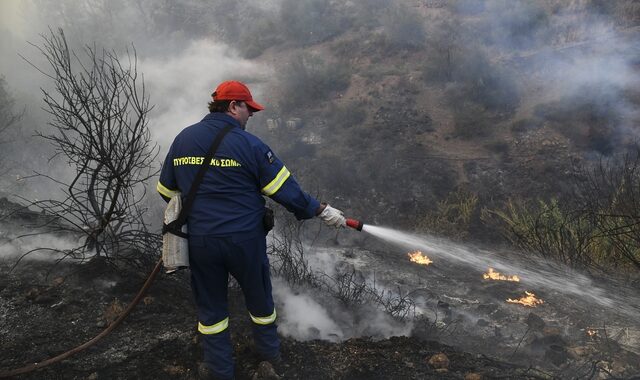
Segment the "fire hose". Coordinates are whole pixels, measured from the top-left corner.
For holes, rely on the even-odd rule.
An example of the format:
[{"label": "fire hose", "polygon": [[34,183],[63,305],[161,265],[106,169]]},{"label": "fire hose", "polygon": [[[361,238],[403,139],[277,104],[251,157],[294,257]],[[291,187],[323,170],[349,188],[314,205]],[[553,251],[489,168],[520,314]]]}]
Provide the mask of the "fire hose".
[{"label": "fire hose", "polygon": [[[90,347],[106,336],[118,326],[131,312],[140,301],[148,289],[155,279],[162,266],[162,258],[157,263],[141,288],[135,297],[117,319],[95,337],[80,345],[63,353],[40,362],[32,363],[16,369],[8,370],[0,370],[0,378],[6,378],[28,373],[40,369],[68,358]],[[361,232],[363,227],[363,222],[353,219],[346,219],[346,225]]]}]

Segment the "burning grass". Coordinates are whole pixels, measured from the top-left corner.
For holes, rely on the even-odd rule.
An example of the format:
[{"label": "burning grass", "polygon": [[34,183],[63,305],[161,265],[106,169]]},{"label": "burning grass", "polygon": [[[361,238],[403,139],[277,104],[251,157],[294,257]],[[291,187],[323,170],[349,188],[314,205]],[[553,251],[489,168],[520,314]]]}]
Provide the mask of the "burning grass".
[{"label": "burning grass", "polygon": [[545,302],[541,299],[537,298],[535,294],[531,292],[525,291],[525,295],[518,299],[507,299],[506,302],[520,304],[529,307],[536,307],[544,303]]},{"label": "burning grass", "polygon": [[483,274],[483,278],[486,279],[494,280],[499,281],[507,281],[520,282],[519,276],[515,275],[509,276],[500,274],[499,272],[494,271],[494,269],[490,267],[489,266],[488,271],[488,272]]},{"label": "burning grass", "polygon": [[429,265],[433,263],[434,262],[420,251],[409,252],[408,255],[409,257],[411,262],[414,262],[421,265]]}]

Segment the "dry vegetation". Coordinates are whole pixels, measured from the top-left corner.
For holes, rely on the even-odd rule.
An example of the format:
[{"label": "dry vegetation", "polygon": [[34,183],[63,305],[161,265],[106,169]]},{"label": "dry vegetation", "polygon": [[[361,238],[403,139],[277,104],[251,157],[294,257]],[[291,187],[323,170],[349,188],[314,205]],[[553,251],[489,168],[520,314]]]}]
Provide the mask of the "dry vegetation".
[{"label": "dry vegetation", "polygon": [[[256,2],[204,4],[195,0],[154,2],[154,12],[140,15],[140,33],[160,40],[170,25],[181,25],[180,32],[192,38],[214,35],[237,49],[244,57],[274,63],[277,67],[268,108],[252,121],[272,126],[265,138],[306,186],[336,206],[364,220],[464,240],[478,240],[512,247],[598,274],[617,272],[637,282],[640,272],[640,153],[635,138],[639,121],[623,111],[640,106],[638,91],[618,84],[589,84],[571,93],[544,92],[545,70],[537,66],[550,51],[565,58],[579,50],[602,53],[601,44],[583,25],[607,20],[607,33],[633,33],[640,24],[640,7],[635,1],[565,1],[515,2],[504,0],[399,1],[373,0],[364,8],[352,2],[321,0],[283,0],[273,9],[262,9]],[[66,42],[55,35],[45,40],[44,55],[58,72],[53,77],[66,102],[60,105],[50,93],[44,96],[58,134],[46,136],[76,169],[76,180],[66,184],[68,199],[33,203],[55,218],[36,219],[47,226],[85,236],[81,246],[66,253],[72,256],[95,250],[116,262],[139,263],[138,257],[152,257],[158,241],[145,224],[141,185],[155,173],[149,170],[155,152],[145,126],[149,105],[144,93],[137,94],[135,66],[120,65],[117,55],[88,48],[89,61],[99,62],[97,74],[85,68],[84,77],[71,75]],[[332,276],[313,271],[306,260],[300,225],[280,219],[277,236],[270,247],[274,272],[292,285],[318,289],[351,309],[373,304],[399,320],[415,317],[411,291],[383,291],[349,266]],[[93,129],[127,114],[130,105],[136,121],[119,120],[120,132],[131,135],[122,146]],[[11,98],[0,79],[0,134],[19,120]],[[125,108],[103,109],[95,97],[76,98],[75,94],[92,95],[96,91],[103,99],[125,93]],[[76,24],[96,21],[64,1],[61,8]],[[88,123],[74,122],[97,110],[100,117]],[[628,66],[640,75],[637,55]],[[193,350],[188,331],[180,342]],[[364,350],[353,341],[340,349]],[[435,321],[423,322],[433,337]],[[138,0],[141,10],[152,0]],[[106,86],[91,81],[100,76]]]}]

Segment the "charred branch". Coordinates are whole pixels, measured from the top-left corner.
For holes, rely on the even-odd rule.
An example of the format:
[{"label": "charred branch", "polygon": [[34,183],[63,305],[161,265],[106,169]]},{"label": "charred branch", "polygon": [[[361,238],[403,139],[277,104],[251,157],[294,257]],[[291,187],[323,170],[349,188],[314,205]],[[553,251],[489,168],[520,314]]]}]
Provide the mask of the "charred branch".
[{"label": "charred branch", "polygon": [[135,48],[127,49],[123,58],[114,52],[87,45],[79,54],[70,48],[62,29],[42,36],[42,46],[34,45],[49,63],[47,68],[34,67],[53,81],[54,91],[42,90],[45,109],[50,115],[49,123],[54,132],[36,134],[54,146],[56,155],[65,159],[74,171],[72,180],[52,179],[63,186],[65,196],[61,201],[52,199],[30,203],[57,222],[38,226],[85,236],[81,245],[85,254],[91,252],[98,256],[135,262],[136,258],[131,257],[131,252],[148,253],[150,248],[159,246],[159,238],[148,231],[143,219],[144,209],[141,204],[145,194],[145,181],[158,173],[153,164],[158,152],[158,146],[152,142],[148,126],[148,115],[152,108],[144,83],[137,73],[137,58]]}]

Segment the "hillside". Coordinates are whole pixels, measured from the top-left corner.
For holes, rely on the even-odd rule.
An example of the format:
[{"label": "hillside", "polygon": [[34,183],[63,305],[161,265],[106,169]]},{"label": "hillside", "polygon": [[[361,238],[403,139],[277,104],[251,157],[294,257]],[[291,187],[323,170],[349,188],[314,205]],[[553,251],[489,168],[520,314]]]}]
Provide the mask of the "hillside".
[{"label": "hillside", "polygon": [[[637,132],[637,116],[623,110],[638,106],[637,88],[627,87],[620,75],[638,76],[638,46],[630,42],[638,37],[639,10],[636,3],[622,2],[597,8],[596,2],[540,2],[534,4],[470,1],[446,2],[412,1],[398,3],[391,8],[373,6],[364,11],[351,4],[335,3],[324,9],[351,19],[351,28],[344,27],[320,40],[277,44],[267,48],[257,59],[273,64],[278,74],[269,101],[273,106],[253,122],[270,128],[266,138],[310,186],[366,220],[411,227],[434,208],[434,203],[463,187],[479,195],[482,205],[495,207],[510,198],[535,198],[567,193],[566,175],[574,165],[602,154],[607,156],[633,149]],[[608,65],[624,65],[624,73],[591,72],[591,79],[571,72]],[[589,23],[599,26],[594,31],[584,27]],[[371,17],[365,23],[363,11]]]},{"label": "hillside", "polygon": [[[183,127],[203,117],[212,86],[226,79],[243,80],[266,110],[252,116],[247,129],[268,143],[306,191],[366,224],[365,231],[327,230],[316,220],[301,223],[273,203],[277,219],[268,247],[285,362],[275,375],[260,365],[251,347],[250,324],[239,289],[230,285],[231,326],[238,379],[623,379],[638,379],[640,372],[640,158],[640,2],[633,0],[367,0],[166,1],[148,0],[23,0],[22,26],[4,25],[0,80],[0,145],[0,190],[0,372],[50,357],[90,339],[111,323],[134,296],[158,256],[159,224],[164,204],[155,193],[156,171],[171,140]],[[121,62],[133,62],[150,98],[140,135],[146,143],[134,180],[95,175],[116,156],[110,146],[100,145],[101,157],[90,143],[81,158],[65,156],[84,135],[69,133],[54,146],[47,134],[59,132],[42,101],[59,95],[46,74],[36,81],[34,68],[6,57],[19,56],[34,64],[48,24],[53,36],[61,26],[76,53],[86,46],[120,54]],[[202,353],[187,273],[160,275],[141,304],[112,334],[84,353],[18,379],[196,379]],[[96,135],[114,137],[110,116],[96,124]],[[132,183],[123,200],[113,193],[114,184]],[[495,270],[519,279],[484,277]],[[409,260],[417,253],[429,256],[428,263]],[[95,172],[73,177],[78,166]],[[118,212],[102,213],[111,200]],[[103,195],[101,209],[95,201],[96,191]],[[81,125],[72,117],[56,122]],[[22,45],[34,47],[32,54],[19,50]],[[128,115],[127,101],[117,115]]]}]

